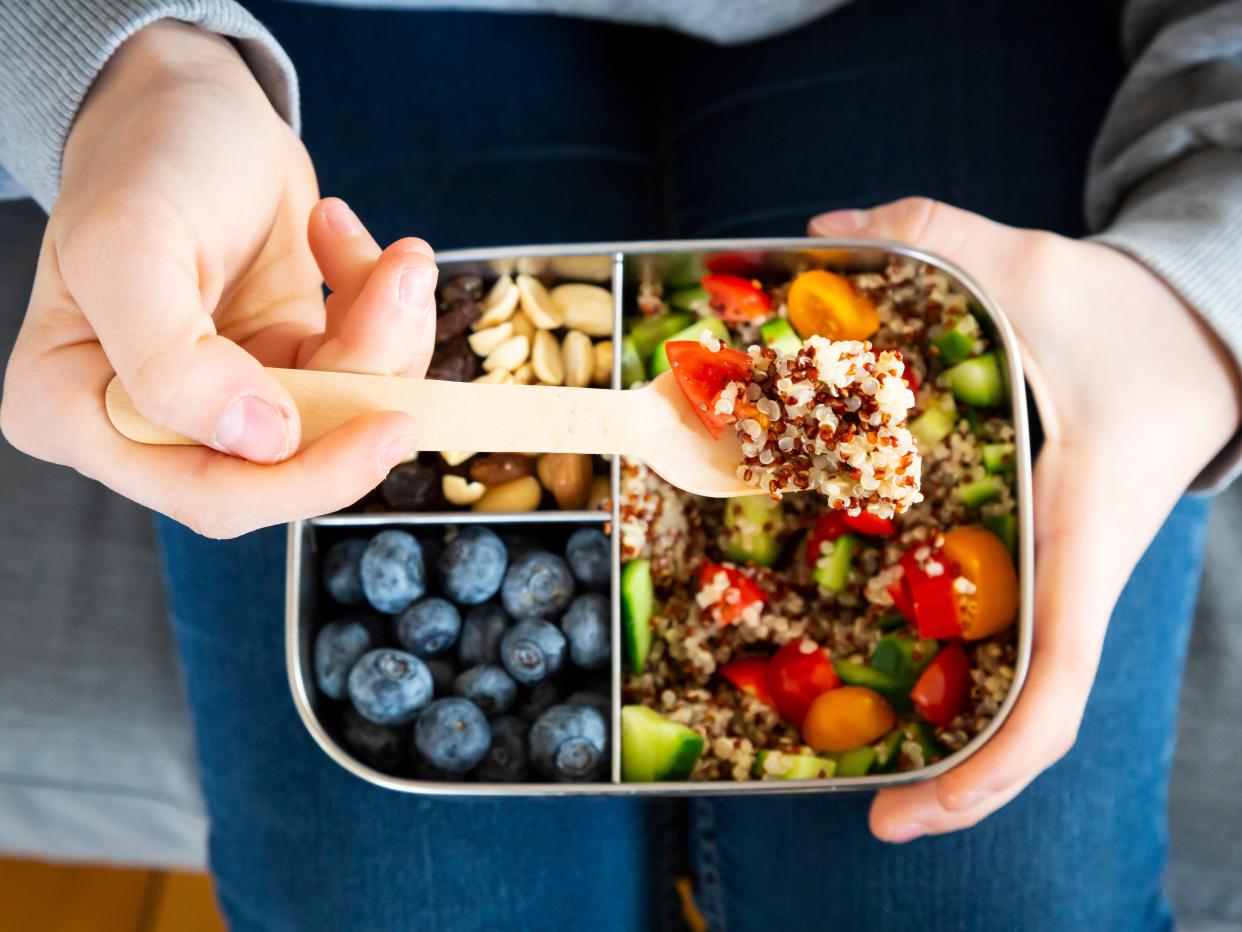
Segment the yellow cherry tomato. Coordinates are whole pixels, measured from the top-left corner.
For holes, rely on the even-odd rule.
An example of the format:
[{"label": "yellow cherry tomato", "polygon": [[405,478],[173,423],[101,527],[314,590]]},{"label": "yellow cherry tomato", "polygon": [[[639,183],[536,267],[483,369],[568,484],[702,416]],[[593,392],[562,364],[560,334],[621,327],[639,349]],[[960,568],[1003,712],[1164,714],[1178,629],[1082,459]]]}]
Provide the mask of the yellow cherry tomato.
[{"label": "yellow cherry tomato", "polygon": [[1019,601],[1018,577],[1009,553],[998,536],[977,524],[957,528],[945,534],[943,554],[958,565],[960,572],[975,588],[974,592],[959,595],[959,604],[964,639],[978,639],[997,633],[1012,624],[1017,616]]},{"label": "yellow cherry tomato", "polygon": [[873,690],[856,686],[844,686],[821,694],[814,700],[802,724],[802,734],[804,742],[817,751],[840,752],[874,742],[891,730],[896,725],[896,714],[886,700]]},{"label": "yellow cherry tomato", "polygon": [[855,290],[847,279],[822,268],[801,273],[791,283],[787,296],[788,318],[792,326],[804,340],[815,334],[831,340],[865,340],[874,335],[881,325],[875,305]]}]

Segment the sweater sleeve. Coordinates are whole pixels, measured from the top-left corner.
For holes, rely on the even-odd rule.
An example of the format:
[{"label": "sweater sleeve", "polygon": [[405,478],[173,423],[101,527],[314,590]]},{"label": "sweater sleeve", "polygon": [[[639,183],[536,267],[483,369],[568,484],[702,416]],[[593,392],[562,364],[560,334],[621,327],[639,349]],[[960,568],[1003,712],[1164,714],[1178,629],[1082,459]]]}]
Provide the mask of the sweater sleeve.
[{"label": "sweater sleeve", "polygon": [[[1133,65],[1114,100],[1092,154],[1087,191],[1087,216],[1097,240],[1128,253],[1164,279],[1212,328],[1242,373],[1242,170],[1242,0],[1130,0],[1123,25],[1123,42]],[[1242,472],[1242,436],[1240,432],[1196,480],[1193,491],[1218,492]]]},{"label": "sweater sleeve", "polygon": [[81,104],[97,75],[122,42],[146,26],[161,19],[176,19],[231,38],[281,116],[298,129],[298,86],[292,63],[264,27],[233,0],[65,0],[0,0],[0,165],[46,209],[50,209],[59,189],[62,152],[70,129]]}]

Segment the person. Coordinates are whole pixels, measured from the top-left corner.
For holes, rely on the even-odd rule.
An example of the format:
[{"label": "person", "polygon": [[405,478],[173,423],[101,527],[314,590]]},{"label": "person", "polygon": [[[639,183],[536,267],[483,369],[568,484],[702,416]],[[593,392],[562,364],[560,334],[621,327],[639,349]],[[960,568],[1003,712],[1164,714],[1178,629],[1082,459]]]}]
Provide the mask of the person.
[{"label": "person", "polygon": [[[1180,671],[1198,571],[1206,504],[1183,491],[1219,489],[1237,472],[1241,320],[1236,268],[1242,234],[1242,100],[1230,66],[1242,51],[1242,10],[1236,2],[1132,0],[1121,17],[1117,4],[791,0],[764,4],[479,0],[470,12],[366,10],[224,0],[0,0],[0,163],[51,212],[26,319],[6,371],[0,426],[14,447],[78,471],[155,510],[201,760],[218,897],[233,928],[658,928],[677,920],[671,877],[688,842],[698,900],[712,928],[1166,928],[1171,920],[1159,886],[1165,851],[1164,807]],[[937,780],[860,798],[794,797],[689,801],[422,799],[376,789],[349,777],[315,748],[290,707],[282,670],[283,537],[268,526],[348,506],[419,445],[405,415],[368,414],[300,451],[297,411],[264,364],[421,376],[434,338],[435,245],[797,233],[876,237],[914,244],[957,262],[993,292],[1016,328],[1047,437],[1035,471],[1036,628],[1030,677],[1012,716],[983,751]],[[148,418],[207,446],[141,448],[109,428],[101,395],[115,372]],[[1130,66],[1115,49],[1120,22]]]}]

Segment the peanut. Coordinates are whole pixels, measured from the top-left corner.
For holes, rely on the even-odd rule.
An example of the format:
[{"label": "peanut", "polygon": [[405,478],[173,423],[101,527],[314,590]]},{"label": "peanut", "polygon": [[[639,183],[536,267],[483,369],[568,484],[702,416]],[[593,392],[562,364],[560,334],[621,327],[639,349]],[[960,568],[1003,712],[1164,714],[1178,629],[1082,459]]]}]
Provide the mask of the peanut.
[{"label": "peanut", "polygon": [[536,510],[543,495],[539,483],[533,476],[524,476],[503,484],[495,486],[487,490],[480,499],[473,504],[473,510],[484,512],[522,512]]},{"label": "peanut", "polygon": [[570,330],[564,338],[561,350],[564,372],[564,382],[569,387],[583,387],[589,384],[594,366],[594,357],[592,343],[589,336],[579,330]]},{"label": "peanut", "polygon": [[486,357],[513,335],[513,321],[506,321],[493,327],[477,331],[468,337],[468,342],[472,351],[480,357]]},{"label": "peanut", "polygon": [[483,367],[486,372],[501,370],[512,372],[526,361],[530,353],[530,342],[526,336],[513,336],[497,346],[483,362]]},{"label": "peanut", "polygon": [[611,336],[613,329],[613,296],[610,291],[597,285],[573,283],[560,285],[550,291],[550,298],[560,313],[566,327],[579,330],[590,336],[597,337]]},{"label": "peanut", "polygon": [[445,499],[451,504],[461,506],[474,505],[483,498],[487,488],[481,483],[467,481],[464,477],[453,475],[445,475],[442,479],[442,489]]},{"label": "peanut", "polygon": [[537,472],[540,481],[555,497],[559,508],[566,510],[578,510],[586,507],[594,477],[592,457],[588,454],[566,453],[555,453],[542,455],[537,464]]},{"label": "peanut", "polygon": [[593,351],[594,357],[591,381],[595,386],[610,387],[613,361],[613,344],[611,340],[604,340],[594,344]]},{"label": "peanut", "polygon": [[519,302],[519,291],[512,277],[503,274],[495,283],[483,300],[484,314],[472,325],[475,331],[484,330],[509,320]]},{"label": "peanut", "polygon": [[531,358],[534,373],[541,383],[554,386],[563,384],[565,372],[561,349],[555,337],[546,330],[536,331]]},{"label": "peanut", "polygon": [[563,316],[552,300],[545,286],[536,278],[530,275],[519,275],[516,280],[520,298],[520,303],[523,311],[537,329],[546,330],[556,329],[563,325]]}]

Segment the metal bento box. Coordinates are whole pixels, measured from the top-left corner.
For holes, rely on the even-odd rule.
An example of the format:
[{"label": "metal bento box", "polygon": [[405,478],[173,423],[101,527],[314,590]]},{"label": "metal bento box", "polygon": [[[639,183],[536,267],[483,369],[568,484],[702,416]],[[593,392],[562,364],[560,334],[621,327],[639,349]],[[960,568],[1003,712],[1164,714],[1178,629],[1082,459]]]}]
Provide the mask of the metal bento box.
[{"label": "metal bento box", "polygon": [[[997,303],[965,272],[939,257],[897,243],[848,239],[765,239],[650,242],[535,246],[440,253],[441,285],[457,279],[488,290],[504,276],[527,276],[554,290],[560,282],[590,282],[612,291],[611,336],[592,345],[598,355],[612,354],[610,371],[597,370],[595,384],[622,388],[623,319],[632,319],[646,283],[695,284],[705,269],[742,270],[746,276],[787,276],[810,266],[854,275],[905,260],[942,274],[965,294],[983,335],[1002,352],[1010,398],[1002,411],[1013,427],[1011,486],[1017,530],[1012,552],[1018,579],[1018,611],[1012,639],[1007,693],[986,725],[940,759],[919,769],[808,779],[685,779],[661,782],[623,782],[621,710],[624,681],[621,576],[622,464],[617,458],[596,461],[594,478],[607,497],[595,495],[589,508],[580,499],[559,510],[549,490],[533,510],[499,512],[484,509],[429,499],[429,510],[401,510],[375,497],[350,510],[289,525],[286,614],[287,666],[292,697],[302,721],[323,750],[346,770],[376,785],[408,793],[463,795],[659,795],[821,792],[875,788],[930,779],[957,765],[989,739],[1013,708],[1027,672],[1032,632],[1033,551],[1030,431],[1021,359],[1014,334]],[[610,616],[610,659],[595,681],[606,691],[607,761],[595,782],[491,782],[416,771],[406,764],[386,772],[361,759],[340,737],[340,704],[318,693],[314,671],[314,639],[332,604],[320,576],[324,551],[336,541],[385,529],[403,529],[424,539],[471,525],[484,525],[533,545],[557,552],[574,529],[599,528],[609,538],[611,579],[605,594]],[[468,461],[454,469],[436,461],[456,490],[473,486]],[[484,308],[495,302],[496,290],[490,290]]]}]

